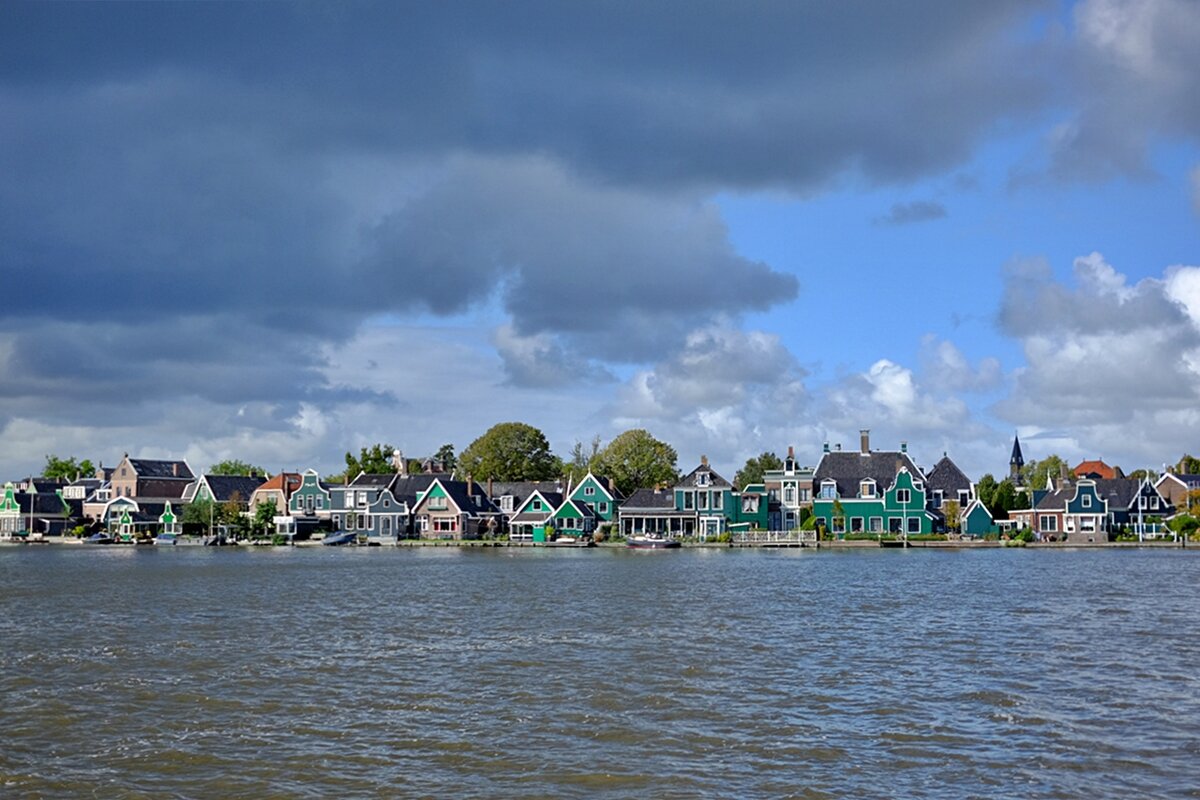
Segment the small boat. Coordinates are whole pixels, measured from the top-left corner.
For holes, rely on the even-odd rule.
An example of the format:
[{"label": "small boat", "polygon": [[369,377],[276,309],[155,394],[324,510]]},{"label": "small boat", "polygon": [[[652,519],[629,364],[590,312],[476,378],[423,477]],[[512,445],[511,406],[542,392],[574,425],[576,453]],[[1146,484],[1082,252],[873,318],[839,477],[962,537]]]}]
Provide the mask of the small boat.
[{"label": "small boat", "polygon": [[337,546],[357,543],[357,532],[349,531],[341,531],[325,535],[322,544],[328,546]]},{"label": "small boat", "polygon": [[681,547],[681,543],[677,540],[661,533],[649,533],[627,537],[626,543],[628,548],[643,549],[660,549],[677,548]]},{"label": "small boat", "polygon": [[178,538],[176,534],[172,533],[162,533],[157,535],[153,541],[154,545],[159,546],[175,546],[178,542]]},{"label": "small boat", "polygon": [[112,536],[104,532],[97,532],[86,538],[84,541],[90,544],[112,544],[114,540]]}]

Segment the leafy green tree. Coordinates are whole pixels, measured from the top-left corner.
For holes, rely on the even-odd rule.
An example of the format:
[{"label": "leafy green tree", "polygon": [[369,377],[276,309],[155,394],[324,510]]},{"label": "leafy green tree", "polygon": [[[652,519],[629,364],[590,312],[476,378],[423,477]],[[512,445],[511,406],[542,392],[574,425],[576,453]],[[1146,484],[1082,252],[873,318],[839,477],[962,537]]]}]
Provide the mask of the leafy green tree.
[{"label": "leafy green tree", "polygon": [[951,531],[955,531],[959,530],[961,521],[961,509],[959,503],[955,500],[949,500],[944,502],[941,509],[945,519],[946,528]]},{"label": "leafy green tree", "polygon": [[976,485],[976,495],[982,504],[992,511],[994,504],[994,497],[998,486],[998,482],[992,474],[988,473],[981,477]]},{"label": "leafy green tree", "polygon": [[211,465],[207,474],[229,476],[248,476],[252,474],[265,476],[266,472],[262,467],[256,466],[240,460],[234,459],[227,459],[215,464]]},{"label": "leafy green tree", "polygon": [[491,479],[503,481],[546,480],[558,477],[562,468],[562,462],[550,452],[549,444],[545,436],[539,429],[524,423],[508,422],[495,425],[469,445],[462,453],[458,461],[458,470],[464,477],[469,475],[476,480],[486,480]]},{"label": "leafy green tree", "polygon": [[395,448],[389,444],[377,443],[369,448],[365,447],[360,448],[360,455],[356,457],[350,452],[345,453],[345,461],[347,468],[344,478],[352,480],[361,473],[374,474],[383,474],[392,473],[396,471],[391,459]]},{"label": "leafy green tree", "polygon": [[986,504],[994,519],[1006,517],[1009,511],[1019,507],[1018,502],[1018,494],[1014,485],[1011,480],[1006,478],[998,484],[993,494],[991,504]]},{"label": "leafy green tree", "polygon": [[185,506],[180,516],[182,523],[186,524],[207,526],[211,523],[218,524],[220,520],[216,512],[216,505],[211,499],[194,500]]},{"label": "leafy green tree", "polygon": [[77,461],[74,456],[67,459],[61,459],[54,455],[46,455],[46,463],[41,474],[45,477],[60,480],[73,480],[79,477],[93,477],[96,471],[90,460]]},{"label": "leafy green tree", "polygon": [[633,429],[620,434],[598,453],[593,460],[593,471],[612,479],[621,492],[628,495],[639,488],[649,488],[662,483],[673,484],[678,480],[677,454],[673,447],[655,438],[644,429]]},{"label": "leafy green tree", "polygon": [[445,472],[453,474],[458,462],[455,452],[455,447],[451,444],[443,444],[435,454],[434,458],[441,463]]},{"label": "leafy green tree", "polygon": [[1149,479],[1152,483],[1159,478],[1159,473],[1157,470],[1149,469],[1136,469],[1127,475],[1128,478],[1140,481],[1144,479]]},{"label": "leafy green tree", "polygon": [[271,531],[274,526],[274,518],[278,513],[275,500],[272,499],[265,502],[262,502],[257,505],[254,515],[254,527],[256,531],[260,531],[266,533]]},{"label": "leafy green tree", "polygon": [[406,467],[408,474],[413,475],[421,474],[423,470],[421,461],[417,459],[406,459]]},{"label": "leafy green tree", "polygon": [[1039,490],[1045,488],[1048,478],[1058,481],[1065,470],[1068,478],[1074,478],[1073,472],[1069,470],[1067,462],[1056,454],[1052,454],[1043,459],[1031,461],[1025,464],[1021,471],[1022,481],[1026,487]]},{"label": "leafy green tree", "polygon": [[784,465],[782,460],[773,452],[764,452],[757,457],[748,459],[743,468],[736,473],[733,483],[736,489],[741,489],[748,485],[763,483],[765,471],[782,469]]},{"label": "leafy green tree", "polygon": [[1184,454],[1179,461],[1176,467],[1177,474],[1200,474],[1200,459],[1194,457],[1189,454]]}]

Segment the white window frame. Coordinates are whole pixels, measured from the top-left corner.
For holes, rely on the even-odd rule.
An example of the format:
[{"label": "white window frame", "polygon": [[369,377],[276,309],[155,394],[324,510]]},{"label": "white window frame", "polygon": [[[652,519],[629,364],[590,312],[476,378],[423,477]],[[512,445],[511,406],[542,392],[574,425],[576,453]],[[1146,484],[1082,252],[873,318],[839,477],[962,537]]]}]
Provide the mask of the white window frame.
[{"label": "white window frame", "polygon": [[906,488],[896,489],[896,502],[903,504],[911,504],[911,494],[909,489]]}]

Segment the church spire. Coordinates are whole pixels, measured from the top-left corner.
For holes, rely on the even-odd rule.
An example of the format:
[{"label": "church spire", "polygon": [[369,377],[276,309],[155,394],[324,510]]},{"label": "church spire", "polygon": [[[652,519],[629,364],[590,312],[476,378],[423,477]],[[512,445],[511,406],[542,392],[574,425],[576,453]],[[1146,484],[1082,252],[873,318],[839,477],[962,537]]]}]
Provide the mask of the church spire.
[{"label": "church spire", "polygon": [[1014,432],[1014,440],[1010,462],[1010,476],[1015,482],[1019,481],[1020,470],[1024,466],[1025,462],[1023,458],[1018,435]]}]

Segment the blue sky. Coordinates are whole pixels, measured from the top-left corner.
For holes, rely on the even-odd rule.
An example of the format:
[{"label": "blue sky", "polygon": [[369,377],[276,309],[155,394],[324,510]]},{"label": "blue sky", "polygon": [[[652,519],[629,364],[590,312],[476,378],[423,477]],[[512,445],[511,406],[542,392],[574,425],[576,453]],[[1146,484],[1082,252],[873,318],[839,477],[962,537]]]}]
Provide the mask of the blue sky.
[{"label": "blue sky", "polygon": [[927,466],[947,451],[973,476],[1005,470],[1013,430],[1020,430],[1028,456],[1102,457],[1132,470],[1200,451],[1200,77],[1200,7],[1186,0],[1006,0],[974,4],[934,0],[907,4],[612,3],[7,5],[0,9],[0,170],[0,298],[0,477],[36,472],[49,452],[112,463],[124,453],[188,458],[195,469],[232,456],[275,468],[338,470],[345,450],[384,440],[418,457],[448,442],[460,449],[497,421],[522,420],[544,429],[556,451],[641,426],[676,446],[684,469],[706,456],[731,475],[749,455],[792,447],[814,462],[824,441],[854,443],[864,427],[878,448],[904,441]]}]

